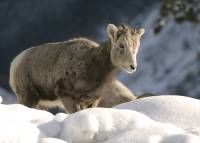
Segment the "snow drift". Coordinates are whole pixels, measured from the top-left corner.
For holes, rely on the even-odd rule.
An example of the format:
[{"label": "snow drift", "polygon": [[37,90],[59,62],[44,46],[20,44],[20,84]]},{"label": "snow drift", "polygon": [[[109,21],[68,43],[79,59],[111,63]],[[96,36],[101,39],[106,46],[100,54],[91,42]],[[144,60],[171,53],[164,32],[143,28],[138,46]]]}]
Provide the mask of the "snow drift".
[{"label": "snow drift", "polygon": [[170,123],[174,124],[183,129],[192,128],[200,128],[200,110],[199,112],[200,106],[200,102],[199,100],[183,96],[174,96],[170,95],[172,96],[161,96],[151,97],[141,98],[140,100],[136,100],[131,102],[122,104],[115,107],[113,108],[124,109],[128,109],[132,110],[137,111],[146,115],[152,119],[161,122]]},{"label": "snow drift", "polygon": [[200,117],[200,113],[199,109],[200,105],[200,101],[192,98],[177,96],[156,96],[154,97],[150,97],[123,104],[115,107],[119,109],[105,108],[94,108],[88,109],[69,115],[64,113],[60,113],[55,116],[48,112],[29,108],[19,104],[5,105],[0,103],[0,112],[1,116],[0,121],[0,143],[6,143],[10,142],[15,143],[89,143],[165,143],[200,143],[200,130],[199,125]]}]

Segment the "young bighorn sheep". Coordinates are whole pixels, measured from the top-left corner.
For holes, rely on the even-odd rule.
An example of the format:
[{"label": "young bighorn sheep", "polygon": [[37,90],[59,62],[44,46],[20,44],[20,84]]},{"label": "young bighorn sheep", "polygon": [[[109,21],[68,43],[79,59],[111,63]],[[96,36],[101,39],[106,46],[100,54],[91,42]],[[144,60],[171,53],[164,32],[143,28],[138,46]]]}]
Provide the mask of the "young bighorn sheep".
[{"label": "young bighorn sheep", "polygon": [[140,45],[140,38],[144,33],[144,29],[132,29],[129,27],[124,25],[117,27],[110,23],[107,27],[107,31],[109,39],[99,44],[91,40],[84,38],[79,38],[57,43],[49,43],[33,47],[25,50],[16,57],[11,64],[10,73],[10,85],[17,97],[18,102],[30,107],[37,107],[38,101],[45,101],[49,100],[52,101],[57,99],[61,100],[65,108],[70,112],[74,112],[85,108],[96,107],[102,95],[98,94],[101,90],[104,84],[115,79],[115,71],[118,69],[122,69],[130,73],[134,72],[137,66],[136,57],[138,49]]}]

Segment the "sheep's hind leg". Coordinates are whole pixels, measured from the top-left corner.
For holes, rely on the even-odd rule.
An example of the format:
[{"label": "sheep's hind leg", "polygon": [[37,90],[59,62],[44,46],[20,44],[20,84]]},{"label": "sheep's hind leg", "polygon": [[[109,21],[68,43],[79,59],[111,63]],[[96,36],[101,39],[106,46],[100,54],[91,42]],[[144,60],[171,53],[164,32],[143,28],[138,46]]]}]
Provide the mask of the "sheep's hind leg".
[{"label": "sheep's hind leg", "polygon": [[92,104],[91,104],[90,108],[98,107],[99,103],[101,99],[101,98],[97,100]]},{"label": "sheep's hind leg", "polygon": [[32,108],[36,108],[36,107],[38,103],[38,99],[33,97],[29,97],[26,95],[22,96],[17,96],[17,102],[20,104],[22,104],[28,107]]},{"label": "sheep's hind leg", "polygon": [[17,97],[17,102],[20,104],[22,104],[28,107],[32,108],[36,108],[37,105],[39,100],[39,94],[34,85],[29,78],[28,74],[27,76],[23,76],[22,80],[19,81],[14,84],[18,85],[16,87],[16,91],[15,93]]}]

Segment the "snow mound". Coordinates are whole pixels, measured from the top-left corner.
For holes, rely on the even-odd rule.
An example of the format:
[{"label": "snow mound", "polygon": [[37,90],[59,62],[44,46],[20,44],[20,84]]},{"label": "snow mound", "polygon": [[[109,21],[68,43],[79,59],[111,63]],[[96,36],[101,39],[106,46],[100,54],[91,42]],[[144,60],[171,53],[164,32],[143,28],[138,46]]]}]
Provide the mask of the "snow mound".
[{"label": "snow mound", "polygon": [[1,117],[0,122],[0,143],[37,143],[38,139],[42,137],[43,137],[43,135],[40,131],[39,129],[38,129],[33,125],[31,123],[23,122],[17,121],[19,122],[14,121],[14,118],[12,122],[10,119],[2,119],[2,115]]},{"label": "snow mound", "polygon": [[169,124],[160,123],[152,120],[148,117],[138,112],[129,110],[112,109],[104,108],[92,108],[94,109],[89,109],[81,111],[70,116],[64,121],[64,129],[61,134],[61,138],[68,141],[70,143],[80,143],[78,142],[87,143],[94,143],[98,142],[105,143],[109,143],[113,142],[118,143],[126,141],[127,142],[145,142],[150,143],[153,138],[155,143],[155,136],[157,140],[157,143],[166,136],[174,135],[179,134],[183,134],[184,132],[183,130],[173,125]]},{"label": "snow mound", "polygon": [[57,137],[60,133],[62,128],[61,129],[62,120],[67,117],[67,113],[66,115],[59,114],[55,116],[50,113],[49,112],[30,108],[19,104],[15,104],[7,105],[0,104],[0,116],[1,114],[0,123],[0,143],[9,143],[7,142],[16,143],[53,143],[51,142],[60,143],[67,143],[63,141],[58,139],[54,139],[52,138]]},{"label": "snow mound", "polygon": [[43,138],[41,139],[40,139],[38,143],[68,143],[64,141],[56,138]]},{"label": "snow mound", "polygon": [[[162,98],[158,96],[156,97],[150,97],[141,99],[121,105],[115,108],[123,108],[125,109],[103,108],[93,108],[84,110],[70,115],[63,113],[56,114],[55,116],[48,112],[29,108],[18,104],[8,105],[0,104],[0,143],[54,143],[132,143],[200,143],[200,129],[198,120],[199,114],[197,111],[198,106],[200,106],[200,102],[195,99],[178,96],[167,96]],[[170,116],[169,117],[159,121],[152,117],[160,117],[159,119]],[[174,120],[170,120],[172,116],[174,116]],[[187,112],[189,117],[185,117]],[[180,126],[184,123],[188,125]],[[191,120],[189,116],[193,117]],[[182,122],[181,125],[178,121]],[[141,111],[134,110],[136,109]]]},{"label": "snow mound", "polygon": [[152,119],[156,121],[167,123],[170,123],[174,124],[183,129],[192,128],[200,128],[200,100],[194,99],[189,97],[179,96],[168,96],[162,95],[164,96],[156,96],[143,98],[127,103],[119,105],[113,108],[122,109],[129,109],[137,111],[142,113],[148,116]]},{"label": "snow mound", "polygon": [[10,120],[19,121],[29,122],[37,124],[47,122],[53,119],[54,118],[53,114],[50,113],[46,111],[34,109],[33,108],[29,108],[23,105],[17,104],[10,104],[8,105],[0,104],[0,114],[5,116],[1,117],[1,119],[6,119]]}]

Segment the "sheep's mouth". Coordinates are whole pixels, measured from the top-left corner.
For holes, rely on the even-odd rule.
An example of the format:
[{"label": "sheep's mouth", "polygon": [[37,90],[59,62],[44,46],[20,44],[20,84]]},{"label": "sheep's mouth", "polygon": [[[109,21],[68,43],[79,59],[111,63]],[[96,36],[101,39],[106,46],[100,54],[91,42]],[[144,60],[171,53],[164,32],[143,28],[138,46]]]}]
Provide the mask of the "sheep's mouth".
[{"label": "sheep's mouth", "polygon": [[122,71],[123,70],[128,73],[132,73],[136,71],[136,68],[133,68],[129,66],[127,67],[122,67]]}]

